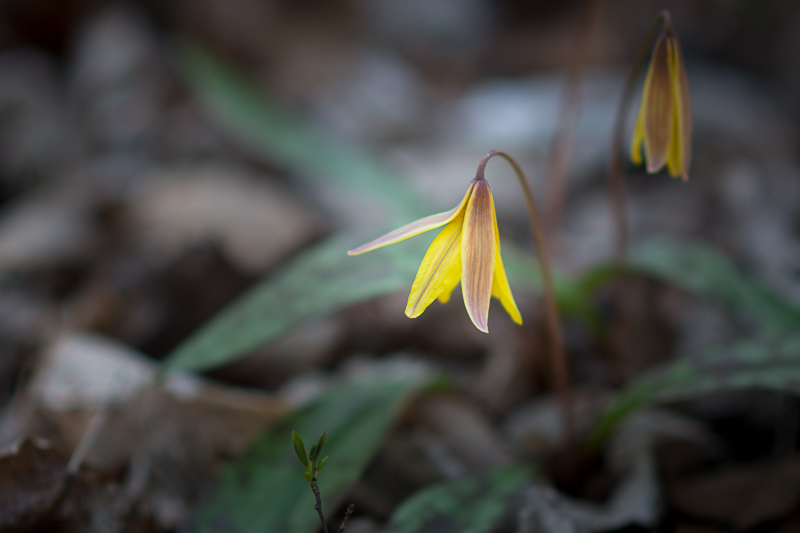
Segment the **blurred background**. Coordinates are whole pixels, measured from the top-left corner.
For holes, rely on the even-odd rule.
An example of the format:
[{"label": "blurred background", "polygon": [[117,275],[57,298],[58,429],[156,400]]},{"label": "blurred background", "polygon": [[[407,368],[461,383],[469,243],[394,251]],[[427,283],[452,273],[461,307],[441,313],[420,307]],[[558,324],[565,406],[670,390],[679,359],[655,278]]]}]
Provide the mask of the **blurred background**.
[{"label": "blurred background", "polygon": [[[424,400],[403,417],[398,435],[345,497],[358,505],[353,529],[376,532],[404,497],[434,482],[464,477],[530,455],[550,457],[559,445],[523,438],[524,402],[551,400],[547,363],[534,356],[545,345],[531,286],[513,287],[527,327],[517,328],[495,303],[489,337],[474,330],[458,297],[411,322],[403,314],[407,292],[426,243],[399,251],[409,257],[396,286],[362,296],[279,327],[257,347],[245,339],[221,359],[193,360],[181,368],[205,372],[174,395],[143,389],[165,357],[239,296],[302,265],[304,256],[340,237],[342,253],[400,224],[457,205],[483,154],[498,147],[518,157],[538,195],[559,275],[575,276],[612,258],[613,238],[607,179],[611,128],[625,77],[651,23],[662,8],[670,10],[686,61],[695,123],[689,183],[626,168],[632,242],[663,235],[710,244],[741,270],[795,304],[800,301],[800,168],[797,156],[800,113],[800,3],[777,0],[571,1],[513,0],[200,0],[117,2],[97,0],[4,0],[0,5],[0,424],[0,445],[44,440],[0,469],[2,527],[50,531],[173,531],[188,525],[223,462],[238,457],[275,417],[308,400],[339,376],[394,359],[447,373],[456,385],[452,396]],[[680,352],[738,331],[716,307],[650,280],[637,288],[639,319],[632,341],[636,357],[621,364],[613,358],[614,299],[603,290],[591,297],[611,332],[600,341],[575,318],[564,322],[574,386],[607,396],[634,376]],[[728,464],[770,456],[776,445],[795,458],[799,411],[794,395],[755,395],[697,408],[731,452],[712,460]],[[670,480],[671,495],[649,522],[661,532],[798,531],[799,491],[783,506],[731,524],[729,507],[709,517]],[[524,202],[505,163],[493,162],[488,169],[504,243],[513,249],[532,250]],[[65,464],[96,414],[115,409],[88,458],[78,487],[61,493]],[[576,497],[603,501],[619,476],[594,463],[559,485]],[[314,292],[353,263],[337,262],[307,283],[271,295],[274,308]],[[563,193],[548,175],[559,127],[567,130]],[[709,462],[680,452],[668,472],[693,472]],[[742,483],[756,487],[771,476],[760,471]],[[454,466],[441,457],[448,449],[459,458]],[[688,515],[704,528],[683,525]]]}]

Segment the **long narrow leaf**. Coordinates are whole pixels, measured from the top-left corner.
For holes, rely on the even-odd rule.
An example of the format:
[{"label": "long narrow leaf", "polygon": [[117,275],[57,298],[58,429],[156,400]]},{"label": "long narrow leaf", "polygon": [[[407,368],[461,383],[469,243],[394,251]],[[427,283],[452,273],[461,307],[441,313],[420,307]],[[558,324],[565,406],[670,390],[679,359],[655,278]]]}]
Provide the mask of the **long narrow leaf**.
[{"label": "long narrow leaf", "polygon": [[[357,257],[347,256],[345,252],[358,238],[346,236],[329,240],[312,247],[297,257],[281,271],[267,278],[221,312],[207,324],[177,347],[165,360],[162,372],[203,370],[231,362],[315,319],[329,315],[348,306],[380,296],[409,290],[421,260],[432,239],[432,235],[422,236]],[[508,246],[502,251],[510,283],[515,290],[539,291],[541,282],[538,268],[532,260]],[[575,282],[559,276],[556,287],[559,306],[567,313],[588,320],[594,315],[585,293],[575,289]]]},{"label": "long narrow leaf", "polygon": [[631,268],[643,272],[702,297],[718,301],[739,315],[748,317],[764,331],[795,331],[800,329],[800,308],[780,296],[762,284],[740,273],[728,259],[712,248],[705,245],[665,238],[659,238],[646,241],[634,248],[631,258]]},{"label": "long narrow leaf", "polygon": [[487,533],[498,530],[499,526],[505,519],[512,523],[516,520],[515,511],[521,502],[521,492],[530,479],[530,472],[526,467],[516,466],[494,471],[488,475],[432,487],[420,491],[403,503],[393,514],[385,533]]},{"label": "long narrow leaf", "polygon": [[309,178],[315,179],[331,187],[344,188],[346,193],[361,198],[365,196],[396,213],[420,213],[421,200],[381,163],[367,153],[329,138],[288,114],[244,78],[198,45],[184,45],[178,57],[186,80],[205,108],[222,128],[244,147],[257,156],[265,158],[269,163],[282,165]]},{"label": "long narrow leaf", "polygon": [[756,337],[752,339],[734,341],[707,346],[697,353],[685,356],[639,377],[624,389],[596,426],[590,439],[595,445],[605,439],[617,424],[634,412],[651,404],[696,398],[708,394],[754,388],[762,388],[800,394],[800,332]]},{"label": "long narrow leaf", "polygon": [[164,362],[163,373],[178,370],[203,370],[232,361],[314,319],[328,315],[348,305],[408,288],[418,266],[419,258],[425,253],[426,239],[408,241],[396,246],[385,248],[357,258],[345,255],[348,246],[352,247],[352,239],[335,238],[312,247],[297,257],[281,271],[263,280],[246,294],[229,306],[175,349]]}]

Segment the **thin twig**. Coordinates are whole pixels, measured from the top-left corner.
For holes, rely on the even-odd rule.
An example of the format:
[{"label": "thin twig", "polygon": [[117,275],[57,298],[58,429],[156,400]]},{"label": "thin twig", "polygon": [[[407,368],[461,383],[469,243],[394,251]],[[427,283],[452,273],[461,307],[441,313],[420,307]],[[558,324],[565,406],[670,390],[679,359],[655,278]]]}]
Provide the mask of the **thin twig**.
[{"label": "thin twig", "polygon": [[550,148],[547,165],[546,182],[547,191],[544,213],[546,234],[554,255],[558,256],[559,246],[558,235],[566,197],[568,177],[568,164],[570,160],[579,118],[582,98],[583,75],[590,53],[594,35],[599,22],[604,0],[587,0],[574,39],[561,94],[555,133]]},{"label": "thin twig", "polygon": [[499,156],[503,158],[511,165],[515,172],[524,194],[533,236],[537,250],[537,256],[542,275],[547,324],[551,345],[551,363],[554,374],[555,385],[563,411],[565,437],[568,445],[572,445],[574,441],[574,428],[571,389],[567,364],[563,346],[563,341],[550,264],[546,243],[534,197],[523,170],[517,161],[507,152],[500,150],[492,150],[484,156],[479,165],[476,175],[476,179],[483,179],[486,164],[493,156]]},{"label": "thin twig", "polygon": [[346,527],[347,522],[351,516],[354,510],[354,504],[350,504],[346,512],[339,529],[339,533],[343,533]]},{"label": "thin twig", "polygon": [[316,473],[312,474],[311,487],[316,499],[315,508],[317,511],[321,521],[323,530],[324,533],[328,533],[328,529],[322,508],[322,504],[320,491],[317,482],[316,477]]},{"label": "thin twig", "polygon": [[94,414],[72,454],[68,462],[66,472],[69,477],[75,476],[80,468],[85,458],[99,436],[109,417],[109,413],[107,408],[101,406]]}]

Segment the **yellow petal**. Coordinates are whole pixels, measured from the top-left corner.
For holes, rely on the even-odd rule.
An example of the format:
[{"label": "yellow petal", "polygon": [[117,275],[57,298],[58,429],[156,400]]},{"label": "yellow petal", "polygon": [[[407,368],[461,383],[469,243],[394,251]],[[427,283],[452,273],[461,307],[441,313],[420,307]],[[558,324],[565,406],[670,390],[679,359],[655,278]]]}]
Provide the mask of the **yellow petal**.
[{"label": "yellow petal", "polygon": [[460,275],[453,279],[450,286],[443,286],[441,292],[438,297],[439,301],[443,304],[446,304],[450,299],[453,291],[460,281]]},{"label": "yellow petal", "polygon": [[492,296],[498,298],[506,311],[515,323],[522,324],[522,320],[521,315],[515,303],[507,278],[501,256],[499,246],[497,247],[492,288]]},{"label": "yellow petal", "polygon": [[460,212],[453,220],[444,227],[428,249],[418,271],[410,293],[405,313],[410,318],[416,318],[438,297],[455,286],[460,279],[462,266],[461,261],[461,245],[464,214]]},{"label": "yellow petal", "polygon": [[684,181],[688,181],[688,173],[691,157],[691,105],[687,77],[680,47],[677,36],[672,35],[670,39],[670,73],[675,111],[674,112],[674,126],[673,141],[676,145],[671,148],[668,166],[670,174],[674,177],[681,176]]},{"label": "yellow petal", "polygon": [[637,166],[642,164],[642,146],[644,138],[644,102],[641,101],[635,124],[630,147],[630,159]]},{"label": "yellow petal", "polygon": [[679,120],[679,109],[674,105],[673,118],[673,124],[672,133],[669,146],[667,162],[667,170],[672,177],[677,177],[682,175],[682,147],[680,135]]},{"label": "yellow petal", "polygon": [[492,288],[497,245],[495,229],[493,200],[488,183],[484,179],[476,182],[465,211],[463,226],[462,246],[462,292],[465,306],[474,325],[480,330],[488,333],[488,314]]},{"label": "yellow petal", "polygon": [[654,173],[661,169],[666,162],[671,138],[674,117],[673,112],[674,104],[672,94],[667,39],[663,34],[656,42],[645,82],[643,94],[644,118],[643,128],[645,153],[648,172]]},{"label": "yellow petal", "polygon": [[348,251],[348,255],[359,255],[388,245],[393,244],[449,223],[463,211],[470,196],[473,186],[472,182],[470,185],[464,197],[457,207],[449,211],[429,216],[410,223],[368,243],[352,250]]},{"label": "yellow petal", "polygon": [[496,214],[493,209],[493,214],[494,230],[496,242],[496,254],[493,279],[492,288],[492,296],[498,298],[506,311],[511,317],[514,322],[521,325],[522,321],[521,315],[516,305],[508,282],[501,255],[501,247],[498,227],[496,219]]}]

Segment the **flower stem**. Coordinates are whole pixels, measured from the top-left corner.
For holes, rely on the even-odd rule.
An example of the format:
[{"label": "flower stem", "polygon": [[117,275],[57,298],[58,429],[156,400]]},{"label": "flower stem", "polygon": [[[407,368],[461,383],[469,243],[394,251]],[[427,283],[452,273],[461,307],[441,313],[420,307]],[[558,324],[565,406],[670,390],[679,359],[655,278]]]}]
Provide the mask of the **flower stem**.
[{"label": "flower stem", "polygon": [[[625,273],[628,259],[629,235],[626,192],[624,180],[625,136],[625,127],[627,118],[634,100],[635,89],[648,60],[651,51],[658,36],[658,30],[662,25],[671,32],[671,19],[668,11],[662,10],[649,29],[628,74],[615,117],[610,151],[609,184],[611,198],[614,241],[614,257],[621,274]],[[633,293],[630,283],[622,283],[619,287],[619,332],[616,343],[616,348],[611,350],[615,355],[618,378],[626,379],[631,356],[630,337],[631,324],[634,319],[632,312]]]},{"label": "flower stem", "polygon": [[571,389],[558,312],[548,252],[534,197],[523,170],[517,161],[507,152],[500,150],[491,150],[481,159],[476,175],[476,180],[484,179],[485,166],[492,157],[499,156],[506,160],[514,170],[524,194],[533,236],[537,251],[537,256],[542,275],[544,297],[546,312],[546,320],[551,346],[551,364],[556,389],[563,410],[564,430],[567,444],[571,447],[574,442],[574,428]]},{"label": "flower stem", "polygon": [[315,508],[319,515],[324,533],[328,533],[328,529],[322,508],[321,496],[320,492],[316,478],[316,473],[314,473],[310,483],[316,499]]},{"label": "flower stem", "polygon": [[658,16],[650,28],[639,50],[626,80],[615,118],[612,136],[612,142],[610,156],[609,181],[613,209],[614,239],[615,257],[620,266],[627,262],[628,237],[628,227],[626,211],[626,194],[624,184],[624,165],[625,123],[632,104],[637,82],[647,62],[648,57],[658,35],[658,30],[662,24],[667,28],[671,28],[671,19],[669,13],[664,9]]},{"label": "flower stem", "polygon": [[350,504],[346,512],[339,529],[339,533],[343,533],[346,527],[347,522],[351,516],[354,510],[354,504]]}]

